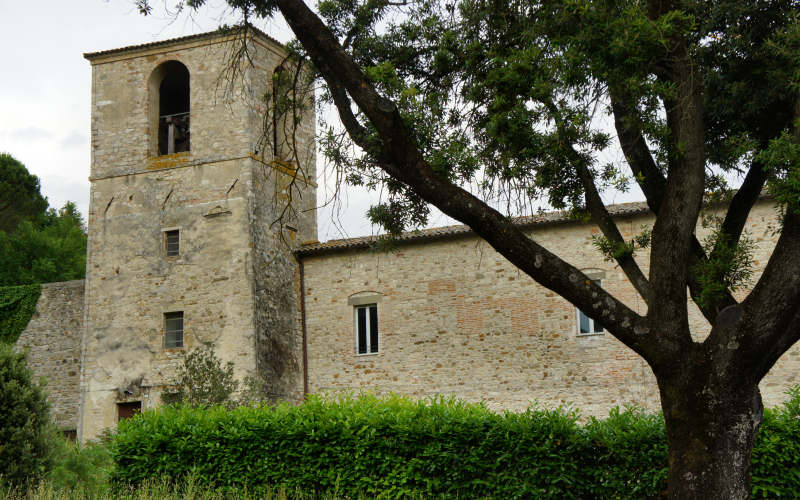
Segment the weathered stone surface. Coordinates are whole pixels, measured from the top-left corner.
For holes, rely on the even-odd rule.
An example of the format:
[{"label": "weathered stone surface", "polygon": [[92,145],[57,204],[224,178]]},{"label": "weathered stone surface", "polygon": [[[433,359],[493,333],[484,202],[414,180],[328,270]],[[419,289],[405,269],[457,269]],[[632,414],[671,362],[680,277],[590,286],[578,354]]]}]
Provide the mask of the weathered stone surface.
[{"label": "weathered stone surface", "polygon": [[[654,411],[659,409],[659,396],[651,370],[641,358],[608,334],[578,336],[576,309],[563,299],[522,274],[480,239],[467,235],[456,239],[402,244],[394,253],[371,252],[367,250],[323,253],[304,257],[309,386],[311,392],[369,390],[406,393],[417,397],[450,394],[472,401],[482,401],[496,409],[524,409],[536,400],[550,407],[572,403],[586,415],[605,415],[611,407],[634,403]],[[531,234],[536,240],[595,279],[602,279],[602,286],[639,313],[646,314],[646,306],[618,268],[603,259],[591,242],[598,228],[578,222],[536,227]],[[369,355],[355,355],[353,306],[348,299],[358,294],[381,294],[378,310],[381,352]],[[777,212],[768,200],[753,209],[746,228],[757,243],[755,264],[760,273],[774,245]],[[776,405],[785,399],[785,388],[800,381],[797,374],[799,347],[785,354],[761,384],[765,405]],[[641,216],[618,220],[622,235],[628,240],[644,225],[652,225],[652,218]],[[690,305],[693,334],[698,342],[708,334],[708,326],[696,308]],[[647,252],[639,258],[647,275]]]},{"label": "weathered stone surface", "polygon": [[[263,148],[263,99],[270,89],[270,72],[285,59],[284,47],[257,33],[248,42],[248,50],[257,68],[248,69],[232,94],[225,92],[224,78],[229,59],[240,40],[223,35],[172,42],[90,57],[93,69],[92,162],[86,302],[87,325],[83,356],[81,440],[90,439],[117,423],[117,403],[140,400],[144,409],[160,404],[160,393],[174,381],[184,352],[211,342],[222,361],[233,361],[238,378],[261,370],[270,383],[270,393],[277,399],[296,400],[302,396],[294,275],[291,248],[297,238],[280,236],[299,233],[302,239],[316,238],[314,215],[289,216],[275,223],[280,212],[290,201],[288,184],[293,171],[291,164],[274,162],[272,148]],[[158,104],[151,75],[165,61],[181,61],[190,73],[190,151],[155,157],[152,108]],[[164,313],[177,311],[184,313],[184,348],[164,348]],[[294,184],[294,198],[296,210],[313,207],[313,166]],[[305,118],[297,138],[300,152],[313,158],[313,109]],[[180,230],[180,256],[167,257],[164,250],[163,231]]]},{"label": "weathered stone surface", "polygon": [[33,317],[16,342],[16,347],[27,352],[29,366],[37,377],[44,377],[47,383],[46,389],[52,418],[59,428],[66,431],[74,431],[77,427],[77,421],[79,402],[80,360],[81,337],[83,329],[84,293],[84,280],[44,284]]}]

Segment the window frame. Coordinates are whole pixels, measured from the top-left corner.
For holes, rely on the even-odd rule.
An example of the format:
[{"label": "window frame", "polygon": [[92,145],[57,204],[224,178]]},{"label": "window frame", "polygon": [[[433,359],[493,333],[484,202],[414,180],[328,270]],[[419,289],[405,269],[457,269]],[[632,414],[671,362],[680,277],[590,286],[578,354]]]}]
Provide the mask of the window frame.
[{"label": "window frame", "polygon": [[[184,311],[170,311],[163,313],[163,348],[166,350],[181,350],[185,348],[185,316]],[[169,318],[170,315],[178,315],[179,313],[181,322],[180,330],[173,329],[173,330],[168,329],[168,321],[172,319],[178,319],[176,318]],[[173,341],[173,345],[169,345],[168,340],[169,333],[175,333],[180,331],[180,342]]]},{"label": "window frame", "polygon": [[[353,305],[354,341],[354,350],[356,356],[366,356],[380,354],[381,350],[381,346],[378,310],[378,305],[376,301],[370,303]],[[365,352],[360,352],[361,345],[359,327],[359,310],[366,310],[366,319],[365,323],[366,331],[364,336],[366,344],[365,348]],[[373,327],[372,314],[374,310],[374,324],[377,331],[373,337],[378,346],[373,350],[372,342],[373,340],[372,329]]]},{"label": "window frame", "polygon": [[[579,308],[575,306],[576,316],[576,336],[583,337],[601,335],[605,335],[605,329],[602,324],[596,321],[591,317],[585,313]],[[581,322],[582,316],[588,320],[590,332],[581,332]],[[589,275],[592,282],[601,287],[602,277],[593,277]],[[598,325],[600,329],[597,330]]]},{"label": "window frame", "polygon": [[[171,258],[181,257],[182,238],[181,234],[182,230],[178,227],[173,227],[171,228],[162,228],[162,250],[165,257]],[[172,233],[176,233],[178,238],[177,245],[177,249],[176,253],[172,254],[169,253],[169,235]]]}]

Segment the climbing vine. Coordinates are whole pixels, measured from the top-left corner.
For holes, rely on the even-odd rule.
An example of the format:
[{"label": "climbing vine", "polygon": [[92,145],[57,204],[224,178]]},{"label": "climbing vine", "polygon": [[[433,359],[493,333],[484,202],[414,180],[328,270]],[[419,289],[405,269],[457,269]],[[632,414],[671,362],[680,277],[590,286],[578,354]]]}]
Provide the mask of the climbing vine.
[{"label": "climbing vine", "polygon": [[38,283],[33,285],[10,286],[0,286],[0,343],[15,343],[21,333],[25,329],[33,314],[41,292],[41,287]]}]

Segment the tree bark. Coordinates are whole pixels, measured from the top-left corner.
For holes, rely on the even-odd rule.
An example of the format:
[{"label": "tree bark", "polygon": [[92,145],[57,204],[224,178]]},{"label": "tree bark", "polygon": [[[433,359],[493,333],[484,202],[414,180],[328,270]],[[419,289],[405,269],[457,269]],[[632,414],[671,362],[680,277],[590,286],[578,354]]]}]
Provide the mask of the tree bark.
[{"label": "tree bark", "polygon": [[748,499],[750,495],[750,458],[753,446],[763,416],[763,408],[758,384],[736,375],[722,375],[712,368],[692,363],[693,368],[680,367],[673,374],[657,377],[665,419],[669,453],[668,498],[678,499],[729,500]]}]

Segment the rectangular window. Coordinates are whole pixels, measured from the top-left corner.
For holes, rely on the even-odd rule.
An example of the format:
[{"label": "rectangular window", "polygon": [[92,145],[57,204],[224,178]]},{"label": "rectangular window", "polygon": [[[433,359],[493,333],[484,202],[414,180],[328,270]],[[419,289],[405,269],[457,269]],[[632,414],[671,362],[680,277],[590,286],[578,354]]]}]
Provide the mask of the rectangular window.
[{"label": "rectangular window", "polygon": [[579,323],[579,334],[581,335],[599,333],[603,333],[604,329],[600,323],[594,320],[578,309]]},{"label": "rectangular window", "polygon": [[[604,332],[603,326],[597,321],[588,316],[582,311],[576,308],[578,321],[578,335],[586,335],[602,333]],[[593,280],[594,283],[599,286],[601,282],[598,280]]]},{"label": "rectangular window", "polygon": [[130,418],[141,412],[141,401],[137,401],[133,402],[119,403],[117,404],[118,412],[118,421]]},{"label": "rectangular window", "polygon": [[180,230],[169,230],[164,232],[164,246],[167,257],[180,255]]},{"label": "rectangular window", "polygon": [[178,312],[170,312],[164,314],[165,333],[164,340],[164,347],[170,349],[183,348],[184,320],[184,316],[182,311]]},{"label": "rectangular window", "polygon": [[366,354],[377,353],[379,349],[378,328],[377,303],[357,306],[354,309],[355,317],[356,339],[356,352],[359,354]]}]

